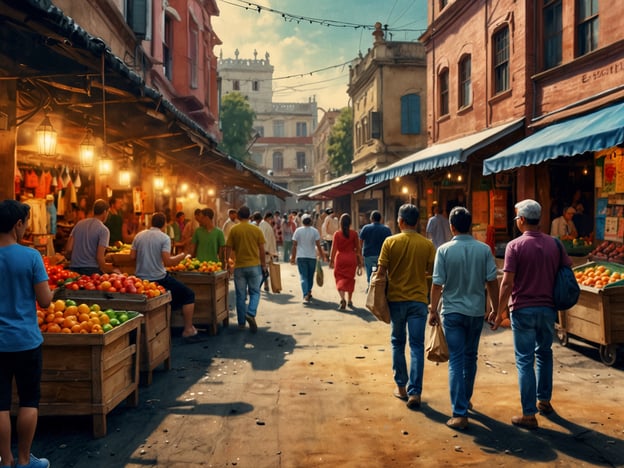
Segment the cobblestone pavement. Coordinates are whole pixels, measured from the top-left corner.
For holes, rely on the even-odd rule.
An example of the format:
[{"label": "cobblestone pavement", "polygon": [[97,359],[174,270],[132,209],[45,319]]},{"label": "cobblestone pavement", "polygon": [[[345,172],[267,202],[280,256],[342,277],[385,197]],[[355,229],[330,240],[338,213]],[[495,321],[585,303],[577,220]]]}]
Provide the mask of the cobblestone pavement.
[{"label": "cobblestone pavement", "polygon": [[282,263],[282,294],[262,293],[257,334],[236,328],[232,282],[230,286],[230,326],[200,343],[184,344],[174,329],[171,371],[156,370],[151,386],[141,386],[138,408],[119,406],[108,415],[108,436],[93,440],[90,417],[41,417],[32,452],[50,459],[53,467],[294,467],[499,466],[624,466],[624,366],[607,367],[600,362],[596,347],[572,338],[567,348],[554,344],[555,366],[553,404],[557,412],[550,417],[538,416],[540,428],[531,432],[511,426],[510,417],[519,413],[519,398],[510,329],[493,332],[484,326],[479,355],[479,365],[469,429],[457,432],[444,426],[450,415],[446,364],[425,363],[423,406],[414,412],[393,396],[389,326],[377,321],[364,307],[365,278],[358,277],[353,310],[340,311],[331,271],[325,267],[325,286],[314,288],[312,305],[303,305],[296,267]]}]

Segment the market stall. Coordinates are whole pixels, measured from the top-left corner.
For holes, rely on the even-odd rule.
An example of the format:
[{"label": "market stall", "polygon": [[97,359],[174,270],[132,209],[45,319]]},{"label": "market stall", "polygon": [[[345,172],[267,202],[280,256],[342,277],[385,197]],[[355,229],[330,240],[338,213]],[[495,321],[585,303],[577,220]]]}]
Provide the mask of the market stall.
[{"label": "market stall", "polygon": [[624,265],[607,262],[593,262],[573,268],[580,285],[581,291],[578,303],[570,309],[565,311],[559,311],[559,323],[557,329],[557,335],[560,342],[564,346],[568,344],[568,335],[572,335],[598,345],[601,361],[609,366],[616,363],[618,346],[624,344]]},{"label": "market stall", "polygon": [[[196,325],[203,325],[208,327],[209,332],[213,335],[217,334],[219,322],[226,328],[229,324],[228,293],[229,283],[229,279],[227,271],[204,272],[184,271],[169,271],[172,276],[186,285],[195,292],[195,308],[193,322]],[[177,327],[183,327],[183,322],[181,313],[174,313],[172,319],[172,326]]]}]

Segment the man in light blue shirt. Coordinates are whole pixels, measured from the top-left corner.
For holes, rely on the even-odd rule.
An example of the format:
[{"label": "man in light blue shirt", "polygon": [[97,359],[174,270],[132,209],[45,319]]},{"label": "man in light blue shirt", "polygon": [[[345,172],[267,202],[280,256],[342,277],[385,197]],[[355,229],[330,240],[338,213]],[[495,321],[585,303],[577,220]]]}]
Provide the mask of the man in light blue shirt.
[{"label": "man in light blue shirt", "polygon": [[473,218],[465,207],[454,207],[450,214],[450,229],[454,236],[450,241],[440,246],[436,253],[432,278],[431,299],[431,309],[429,313],[429,323],[433,325],[441,323],[437,308],[442,300],[441,313],[444,319],[443,324],[449,351],[449,382],[452,411],[452,417],[447,422],[448,426],[455,429],[465,429],[468,424],[467,412],[471,407],[471,399],[477,367],[477,358],[479,341],[484,322],[486,299],[484,285],[487,289],[493,310],[498,310],[498,294],[497,270],[494,258],[488,245],[473,238],[469,233]]}]

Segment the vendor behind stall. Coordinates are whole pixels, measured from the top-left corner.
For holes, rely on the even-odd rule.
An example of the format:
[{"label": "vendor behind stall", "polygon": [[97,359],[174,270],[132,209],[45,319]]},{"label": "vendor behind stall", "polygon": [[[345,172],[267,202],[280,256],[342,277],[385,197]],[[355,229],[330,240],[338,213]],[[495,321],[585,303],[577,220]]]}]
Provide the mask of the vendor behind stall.
[{"label": "vendor behind stall", "polygon": [[556,218],[552,221],[550,235],[564,240],[570,240],[578,238],[578,233],[575,225],[572,219],[576,212],[573,206],[569,206],[564,208],[562,216]]}]

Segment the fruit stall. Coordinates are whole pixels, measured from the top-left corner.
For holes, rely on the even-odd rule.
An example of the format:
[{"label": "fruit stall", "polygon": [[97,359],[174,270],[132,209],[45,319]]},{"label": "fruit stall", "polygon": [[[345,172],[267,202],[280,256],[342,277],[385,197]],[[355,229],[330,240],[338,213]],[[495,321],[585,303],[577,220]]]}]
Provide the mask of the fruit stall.
[{"label": "fruit stall", "polygon": [[559,323],[557,329],[557,335],[561,344],[565,346],[568,342],[568,334],[599,345],[599,352],[602,362],[608,365],[612,365],[616,362],[618,345],[624,344],[624,265],[610,262],[590,262],[573,269],[581,290],[577,304],[569,310],[559,312]]},{"label": "fruit stall", "polygon": [[[223,270],[220,262],[200,261],[196,259],[189,258],[182,261],[179,265],[169,268],[169,272],[172,276],[192,289],[195,293],[195,306],[193,320],[194,325],[207,326],[209,332],[213,335],[217,335],[219,322],[226,328],[229,324],[228,294],[229,284],[228,272]],[[172,319],[172,327],[183,327],[183,321],[180,313],[174,313]]]},{"label": "fruit stall", "polygon": [[54,298],[71,299],[77,302],[96,303],[105,310],[131,310],[139,312],[143,315],[141,341],[141,354],[140,369],[144,381],[147,385],[151,384],[153,370],[163,363],[165,370],[171,369],[171,293],[155,283],[140,279],[134,276],[125,274],[107,274],[101,275],[95,274],[90,276],[84,275],[74,278],[57,288]]},{"label": "fruit stall", "polygon": [[[49,308],[37,311],[44,341],[42,347],[43,363],[39,412],[41,416],[64,416],[91,415],[93,425],[93,436],[97,438],[105,436],[107,432],[106,418],[108,413],[124,400],[128,406],[138,406],[139,366],[142,316],[136,312],[125,312],[125,319],[116,326],[110,325],[109,316],[96,305],[77,304],[71,300],[56,300]],[[17,396],[13,395],[13,411],[17,412]],[[64,325],[71,325],[74,331]],[[87,316],[83,320],[79,319],[83,315]]]}]

